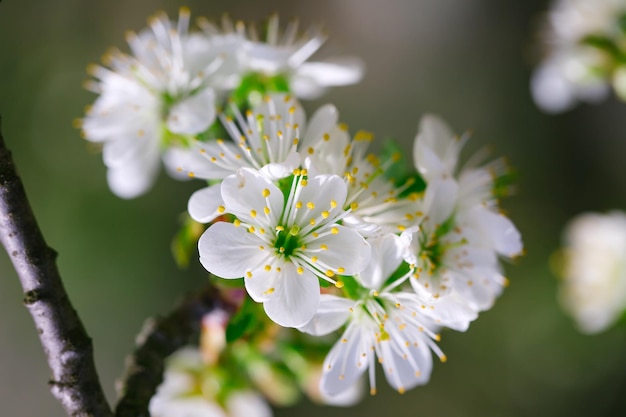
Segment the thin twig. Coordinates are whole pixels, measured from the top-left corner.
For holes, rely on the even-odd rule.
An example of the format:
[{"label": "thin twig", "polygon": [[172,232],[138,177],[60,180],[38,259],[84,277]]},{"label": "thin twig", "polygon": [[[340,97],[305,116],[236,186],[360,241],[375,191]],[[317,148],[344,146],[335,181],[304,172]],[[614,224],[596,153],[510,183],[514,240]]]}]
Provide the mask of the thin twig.
[{"label": "thin twig", "polygon": [[0,238],[18,274],[24,293],[24,302],[34,320],[47,360],[52,372],[50,383],[51,392],[61,404],[69,416],[111,417],[112,413],[102,390],[94,364],[92,342],[72,305],[64,288],[56,263],[56,252],[47,245],[38,226],[26,196],[23,185],[16,171],[11,155],[0,132]]},{"label": "thin twig", "polygon": [[198,332],[202,318],[206,314],[217,308],[232,312],[233,307],[229,305],[220,298],[218,290],[208,285],[206,289],[192,294],[185,299],[166,317],[148,319],[137,339],[137,346],[135,351],[127,360],[125,375],[120,383],[119,391],[120,399],[115,411],[116,417],[149,417],[148,404],[163,379],[164,363],[165,358],[187,344],[191,343],[192,339]]}]

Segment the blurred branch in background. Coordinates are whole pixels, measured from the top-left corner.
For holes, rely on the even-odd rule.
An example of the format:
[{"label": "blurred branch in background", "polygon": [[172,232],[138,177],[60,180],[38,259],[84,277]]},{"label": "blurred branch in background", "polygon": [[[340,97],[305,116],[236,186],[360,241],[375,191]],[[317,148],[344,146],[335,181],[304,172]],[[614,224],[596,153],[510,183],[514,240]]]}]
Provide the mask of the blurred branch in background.
[{"label": "blurred branch in background", "polygon": [[6,147],[0,131],[0,237],[19,277],[24,293],[24,302],[34,320],[52,375],[50,382],[50,390],[70,416],[112,416],[99,381],[94,362],[92,342],[71,303],[63,285],[56,263],[56,252],[47,246],[29,204],[22,182],[16,171],[10,152]]},{"label": "blurred branch in background", "polygon": [[224,303],[215,287],[207,287],[186,297],[170,314],[162,318],[151,318],[146,321],[143,329],[137,337],[137,346],[135,351],[128,359],[125,374],[122,378],[119,389],[120,399],[115,412],[116,417],[134,417],[149,416],[148,407],[150,400],[163,380],[164,366],[164,359],[174,352],[190,343],[192,336],[196,335],[203,317],[218,307],[232,313],[232,308]]}]

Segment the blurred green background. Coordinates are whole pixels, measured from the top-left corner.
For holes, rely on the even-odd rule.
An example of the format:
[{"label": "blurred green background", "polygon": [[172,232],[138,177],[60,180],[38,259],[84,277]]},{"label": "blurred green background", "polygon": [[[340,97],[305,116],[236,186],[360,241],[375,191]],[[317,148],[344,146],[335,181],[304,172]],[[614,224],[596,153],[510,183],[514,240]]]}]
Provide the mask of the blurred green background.
[{"label": "blurred green background", "polygon": [[[114,383],[145,317],[167,311],[184,291],[201,286],[206,274],[196,263],[188,271],[179,271],[170,256],[169,243],[190,194],[201,184],[176,182],[163,175],[151,193],[132,201],[119,200],[107,189],[101,156],[91,151],[71,123],[96,96],[81,89],[87,63],[96,62],[110,45],[125,50],[124,31],[144,28],[147,17],[162,8],[174,17],[180,5],[189,5],[193,16],[219,17],[227,11],[236,19],[259,20],[276,11],[285,18],[298,16],[304,24],[324,22],[332,38],[315,58],[346,54],[360,56],[367,65],[366,77],[360,85],[335,89],[318,101],[304,103],[309,112],[328,101],[334,103],[352,130],[372,130],[380,140],[393,135],[410,152],[419,117],[426,112],[439,113],[458,131],[473,129],[470,151],[493,143],[496,155],[506,154],[519,172],[518,193],[503,204],[523,234],[528,255],[506,268],[511,284],[492,310],[482,314],[466,333],[446,332],[440,345],[450,360],[445,364],[436,363],[430,384],[401,395],[388,389],[350,409],[306,405],[276,410],[276,416],[377,416],[385,413],[397,416],[626,416],[626,333],[619,327],[595,336],[582,336],[557,304],[558,282],[548,267],[549,256],[559,245],[561,229],[571,216],[589,210],[625,209],[626,141],[623,128],[626,105],[612,98],[596,106],[583,105],[561,116],[544,115],[532,104],[527,83],[537,52],[532,43],[540,14],[549,6],[545,0],[441,0],[193,1],[181,2],[151,1],[5,0],[0,3],[0,110],[3,133],[13,154],[47,242],[60,253],[58,261],[68,291],[94,341],[97,366],[108,396],[114,399]],[[64,416],[63,411],[47,391],[49,372],[30,317],[21,302],[23,292],[4,252],[0,256],[0,407],[2,416]]]}]

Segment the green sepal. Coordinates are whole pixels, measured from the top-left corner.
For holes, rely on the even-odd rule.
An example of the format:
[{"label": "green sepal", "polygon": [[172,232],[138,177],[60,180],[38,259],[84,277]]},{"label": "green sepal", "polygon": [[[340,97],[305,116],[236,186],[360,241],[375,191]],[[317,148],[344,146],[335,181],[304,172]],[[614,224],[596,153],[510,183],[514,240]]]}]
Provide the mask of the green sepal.
[{"label": "green sepal", "polygon": [[386,166],[383,174],[385,178],[392,181],[397,187],[406,186],[399,195],[400,199],[415,193],[420,193],[424,191],[426,187],[425,181],[415,170],[411,162],[407,159],[406,152],[399,146],[395,140],[389,138],[385,140],[381,154],[381,165]]},{"label": "green sepal", "polygon": [[619,47],[613,40],[608,37],[601,35],[596,35],[592,34],[584,37],[580,40],[580,44],[589,46],[604,52],[619,62],[626,62],[626,57],[622,51]]},{"label": "green sepal", "polygon": [[270,93],[287,93],[291,92],[287,79],[281,74],[270,76],[259,73],[252,72],[243,76],[239,85],[231,94],[230,99],[237,107],[243,111],[260,103],[264,95]]}]

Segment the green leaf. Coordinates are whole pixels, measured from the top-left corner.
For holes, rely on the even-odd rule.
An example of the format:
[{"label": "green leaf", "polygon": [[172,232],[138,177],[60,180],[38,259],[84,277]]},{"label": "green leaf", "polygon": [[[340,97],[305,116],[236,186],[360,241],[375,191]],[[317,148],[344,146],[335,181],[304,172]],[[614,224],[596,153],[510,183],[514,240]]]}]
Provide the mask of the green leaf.
[{"label": "green leaf", "polygon": [[256,328],[258,323],[257,315],[258,313],[255,302],[251,298],[246,297],[239,310],[233,315],[228,324],[226,330],[226,340],[229,344],[250,333],[252,329]]}]

